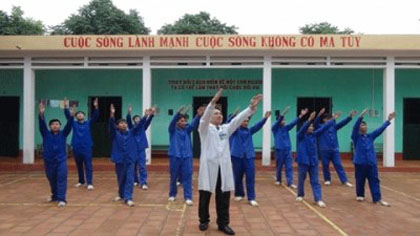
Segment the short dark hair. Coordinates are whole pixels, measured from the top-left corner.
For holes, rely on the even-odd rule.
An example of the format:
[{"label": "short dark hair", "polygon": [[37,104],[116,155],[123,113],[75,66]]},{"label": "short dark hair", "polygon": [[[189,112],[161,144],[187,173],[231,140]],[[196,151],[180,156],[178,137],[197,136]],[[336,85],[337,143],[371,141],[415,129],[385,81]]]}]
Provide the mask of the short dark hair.
[{"label": "short dark hair", "polygon": [[56,119],[52,119],[49,121],[49,125],[50,127],[52,123],[57,122],[61,125],[61,124],[60,120],[55,118]]},{"label": "short dark hair", "polygon": [[139,117],[140,119],[140,116],[138,115],[134,115],[132,119],[133,119],[134,122],[135,118]]},{"label": "short dark hair", "polygon": [[364,121],[363,121],[360,123],[366,125],[368,124]]},{"label": "short dark hair", "polygon": [[75,113],[75,117],[76,116],[80,113],[84,115],[86,114],[82,111],[78,111]]},{"label": "short dark hair", "polygon": [[331,119],[332,118],[332,114],[326,113],[327,114],[323,114],[322,119]]},{"label": "short dark hair", "polygon": [[183,118],[187,120],[189,119],[189,116],[186,114],[180,114],[177,121],[178,121]]},{"label": "short dark hair", "polygon": [[119,121],[118,119],[116,123],[117,125],[121,123],[123,123],[121,122],[127,123],[126,119],[119,119]]}]

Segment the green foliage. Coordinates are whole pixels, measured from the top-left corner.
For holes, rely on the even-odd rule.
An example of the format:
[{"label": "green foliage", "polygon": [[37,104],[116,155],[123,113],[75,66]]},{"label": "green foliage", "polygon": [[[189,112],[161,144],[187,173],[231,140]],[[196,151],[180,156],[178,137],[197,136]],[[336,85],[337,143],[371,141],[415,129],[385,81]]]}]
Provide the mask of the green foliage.
[{"label": "green foliage", "polygon": [[238,34],[237,29],[234,25],[228,27],[225,23],[221,23],[217,18],[211,18],[209,13],[205,12],[201,12],[198,14],[186,14],[181,18],[173,24],[167,24],[163,26],[158,30],[158,34],[164,34],[162,35],[173,34]]},{"label": "green foliage", "polygon": [[45,28],[42,22],[29,18],[24,18],[24,13],[20,7],[13,6],[10,16],[4,11],[0,11],[0,35],[41,35],[45,33]]},{"label": "green foliage", "polygon": [[300,33],[303,34],[353,34],[354,32],[353,30],[349,28],[345,28],[344,30],[340,31],[338,27],[331,24],[327,22],[323,22],[319,23],[307,24],[304,26],[299,28]]}]

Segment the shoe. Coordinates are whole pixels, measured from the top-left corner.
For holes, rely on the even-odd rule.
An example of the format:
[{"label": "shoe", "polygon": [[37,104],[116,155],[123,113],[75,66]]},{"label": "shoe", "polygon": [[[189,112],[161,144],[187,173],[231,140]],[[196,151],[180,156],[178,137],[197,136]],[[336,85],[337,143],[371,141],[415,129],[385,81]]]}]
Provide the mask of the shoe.
[{"label": "shoe", "polygon": [[236,201],[240,201],[244,198],[243,197],[239,196],[237,196],[233,199]]},{"label": "shoe", "polygon": [[364,201],[364,197],[356,197],[356,199],[359,203],[360,202]]},{"label": "shoe", "polygon": [[289,185],[288,187],[295,189],[297,189],[297,186],[293,184]]},{"label": "shoe", "polygon": [[116,197],[115,197],[113,201],[115,202],[122,201],[122,198],[118,196]]},{"label": "shoe", "polygon": [[208,229],[208,222],[204,222],[206,223],[200,223],[199,226],[200,231],[204,231]]},{"label": "shoe", "polygon": [[276,180],[275,185],[281,185],[281,182],[277,181]]},{"label": "shoe", "polygon": [[66,202],[62,201],[59,201],[57,205],[59,208],[66,206]]},{"label": "shoe", "polygon": [[391,207],[389,206],[391,206],[388,202],[381,200],[379,201],[378,201],[381,206]]},{"label": "shoe", "polygon": [[87,188],[87,190],[93,190],[94,188],[94,186],[92,185],[88,185]]},{"label": "shoe", "polygon": [[349,182],[345,182],[344,185],[351,188],[352,187],[354,186]]},{"label": "shoe", "polygon": [[257,201],[253,200],[252,200],[248,202],[251,204],[249,205],[256,207],[259,205]]},{"label": "shoe", "polygon": [[225,226],[220,226],[219,225],[218,230],[223,232],[224,233],[228,235],[235,235],[235,232],[227,225]]},{"label": "shoe", "polygon": [[138,186],[140,184],[138,182],[134,182],[134,186]]},{"label": "shoe", "polygon": [[145,185],[143,185],[140,187],[144,190],[148,190],[148,186],[144,184]]},{"label": "shoe", "polygon": [[301,202],[303,201],[303,197],[298,197],[297,196],[296,201]]},{"label": "shoe", "polygon": [[169,197],[168,200],[170,202],[174,202],[176,198],[174,197]]},{"label": "shoe", "polygon": [[82,186],[84,184],[80,183],[78,183],[74,186],[78,188]]},{"label": "shoe", "polygon": [[325,208],[326,206],[326,204],[322,201],[318,201],[317,204],[320,208]]},{"label": "shoe", "polygon": [[50,197],[51,198],[47,198],[46,201],[45,199],[46,203],[50,203],[58,201],[56,200],[55,200]]},{"label": "shoe", "polygon": [[134,203],[132,200],[128,200],[127,202],[126,200],[126,205],[130,207],[134,207],[135,204]]},{"label": "shoe", "polygon": [[192,206],[193,205],[193,201],[189,199],[188,198],[185,202],[187,206]]},{"label": "shoe", "polygon": [[328,186],[332,184],[331,183],[330,181],[326,181],[325,180],[324,185]]}]

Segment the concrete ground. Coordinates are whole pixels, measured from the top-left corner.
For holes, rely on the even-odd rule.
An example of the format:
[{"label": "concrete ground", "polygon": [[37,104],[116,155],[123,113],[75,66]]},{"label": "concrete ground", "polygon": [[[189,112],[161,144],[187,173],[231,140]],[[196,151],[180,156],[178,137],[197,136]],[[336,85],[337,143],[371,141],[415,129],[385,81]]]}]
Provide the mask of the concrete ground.
[{"label": "concrete ground", "polygon": [[[95,171],[94,176],[95,191],[72,187],[78,181],[75,171],[69,172],[67,197],[68,205],[64,208],[57,208],[55,204],[45,202],[49,195],[49,187],[43,171],[0,171],[0,235],[222,235],[217,229],[215,208],[213,199],[210,207],[211,222],[208,230],[204,234],[198,230],[198,210],[197,171],[194,177],[194,205],[188,208],[183,202],[183,192],[180,186],[176,203],[167,204],[169,177],[166,171],[149,171],[149,190],[134,189],[134,201],[137,205],[131,208],[112,201],[117,191],[116,177],[113,171]],[[380,172],[383,199],[391,203],[391,208],[372,204],[369,190],[366,185],[366,201],[361,203],[355,201],[355,189],[346,187],[340,184],[334,171],[332,186],[322,187],[323,196],[328,208],[321,209],[314,205],[312,193],[308,180],[305,187],[305,201],[301,203],[295,201],[295,191],[284,186],[274,186],[273,170],[259,170],[256,177],[256,190],[259,207],[251,207],[246,200],[235,202],[232,195],[230,212],[231,226],[238,235],[379,235],[420,235],[420,172]],[[354,183],[354,172],[348,172],[350,181]]]}]

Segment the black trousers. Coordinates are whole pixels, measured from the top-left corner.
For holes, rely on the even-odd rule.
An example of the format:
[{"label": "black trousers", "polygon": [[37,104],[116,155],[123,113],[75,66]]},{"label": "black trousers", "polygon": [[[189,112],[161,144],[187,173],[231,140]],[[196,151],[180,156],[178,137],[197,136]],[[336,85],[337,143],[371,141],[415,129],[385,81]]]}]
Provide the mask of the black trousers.
[{"label": "black trousers", "polygon": [[[230,191],[224,192],[221,189],[221,177],[220,170],[219,168],[216,187],[216,192],[215,196],[216,200],[217,224],[222,227],[229,224],[229,213],[230,195]],[[198,210],[200,223],[206,223],[210,222],[209,207],[211,197],[212,193],[208,191],[200,190],[199,193],[199,206]]]}]

